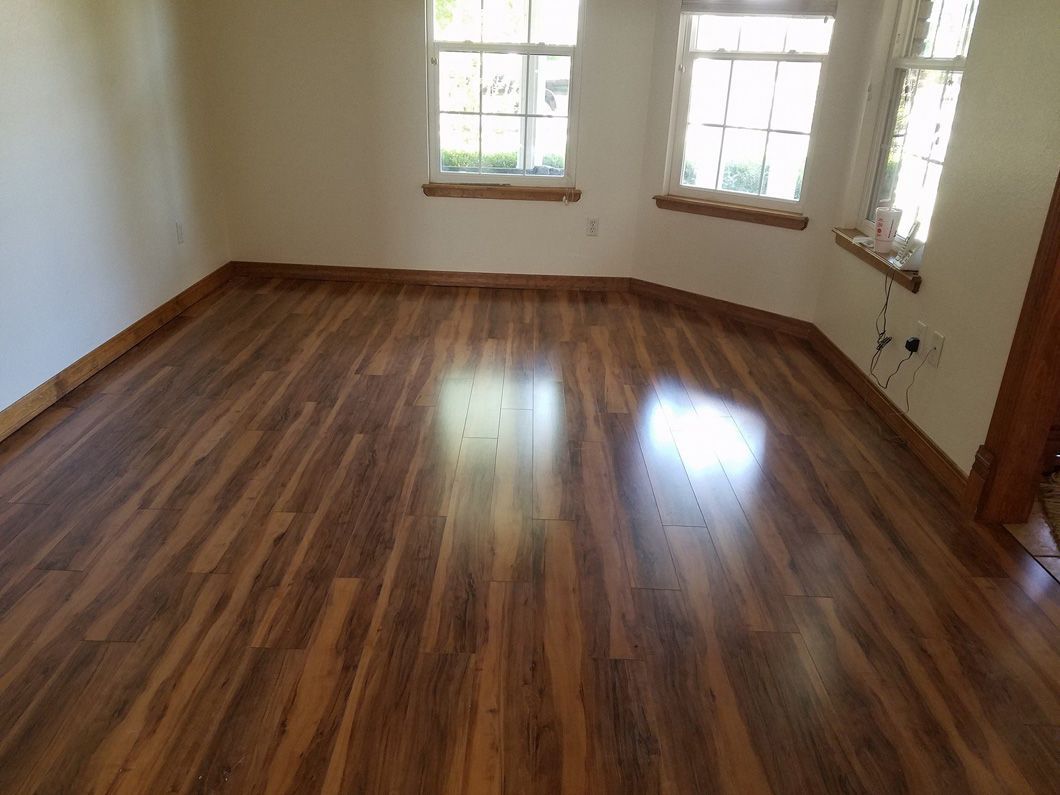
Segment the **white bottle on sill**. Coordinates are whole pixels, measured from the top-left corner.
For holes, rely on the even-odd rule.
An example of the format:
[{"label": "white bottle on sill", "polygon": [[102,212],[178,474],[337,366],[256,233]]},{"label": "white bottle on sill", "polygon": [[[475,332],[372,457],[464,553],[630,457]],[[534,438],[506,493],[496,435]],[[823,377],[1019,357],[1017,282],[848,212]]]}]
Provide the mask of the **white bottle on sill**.
[{"label": "white bottle on sill", "polygon": [[876,209],[875,216],[876,227],[874,249],[877,254],[889,255],[893,250],[902,213],[900,209],[893,208],[886,205],[882,205]]}]

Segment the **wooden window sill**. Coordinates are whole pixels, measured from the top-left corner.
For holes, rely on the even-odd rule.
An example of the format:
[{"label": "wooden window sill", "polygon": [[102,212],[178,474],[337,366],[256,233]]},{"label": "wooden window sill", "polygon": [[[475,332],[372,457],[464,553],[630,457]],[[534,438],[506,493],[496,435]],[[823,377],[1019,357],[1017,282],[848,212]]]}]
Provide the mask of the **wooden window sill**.
[{"label": "wooden window sill", "polygon": [[422,186],[424,194],[429,197],[441,197],[502,200],[557,202],[578,202],[582,194],[581,190],[575,188],[526,186],[493,184],[427,183]]},{"label": "wooden window sill", "polygon": [[654,199],[658,208],[666,210],[702,215],[796,230],[803,230],[807,228],[808,218],[802,214],[758,208],[721,202],[687,198],[670,195],[655,195]]},{"label": "wooden window sill", "polygon": [[890,275],[896,283],[913,293],[918,293],[922,284],[922,280],[918,272],[902,270],[895,266],[887,256],[881,255],[854,242],[854,238],[863,236],[859,230],[850,228],[833,228],[836,244],[850,252],[869,265],[882,273]]}]

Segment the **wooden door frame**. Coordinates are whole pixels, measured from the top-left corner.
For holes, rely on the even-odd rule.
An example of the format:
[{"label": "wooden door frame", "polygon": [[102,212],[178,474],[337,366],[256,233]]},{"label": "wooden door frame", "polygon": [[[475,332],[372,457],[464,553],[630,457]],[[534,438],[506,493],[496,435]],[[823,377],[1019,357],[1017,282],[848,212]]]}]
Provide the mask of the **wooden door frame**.
[{"label": "wooden door frame", "polygon": [[1018,523],[1026,521],[1032,509],[1045,445],[1055,417],[1060,391],[1060,183],[1058,179],[997,401],[986,440],[977,453],[966,493],[966,504],[980,521]]}]

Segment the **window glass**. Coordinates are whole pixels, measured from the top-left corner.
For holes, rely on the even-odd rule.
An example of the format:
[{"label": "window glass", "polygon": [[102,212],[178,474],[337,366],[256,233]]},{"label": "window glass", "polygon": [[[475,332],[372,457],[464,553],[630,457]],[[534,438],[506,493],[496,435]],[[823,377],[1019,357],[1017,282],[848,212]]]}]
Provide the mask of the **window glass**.
[{"label": "window glass", "polygon": [[724,124],[728,99],[732,62],[712,59],[699,59],[694,62],[689,107],[688,121],[693,124]]},{"label": "window glass", "polygon": [[485,42],[508,43],[524,43],[528,41],[529,33],[529,7],[528,0],[482,0],[483,30],[481,39]]},{"label": "window glass", "polygon": [[436,41],[481,41],[482,11],[481,0],[434,0],[434,36]]},{"label": "window glass", "polygon": [[440,95],[439,106],[441,111],[464,112],[478,113],[479,109],[480,94],[481,56],[477,53],[451,52],[442,52],[439,58],[439,91]]},{"label": "window glass", "polygon": [[686,136],[685,159],[681,183],[693,187],[707,189],[716,189],[722,141],[722,128],[705,126],[690,125]]},{"label": "window glass", "polygon": [[771,121],[772,129],[810,133],[813,118],[821,68],[821,63],[796,63],[788,62],[779,64]]},{"label": "window glass", "polygon": [[[926,25],[921,24],[922,38],[922,45],[919,52],[915,51],[911,55],[947,59],[966,56],[971,33],[977,9],[977,0],[936,0],[932,2],[922,2],[918,9],[919,15],[928,14]],[[914,35],[914,43],[918,39]]]},{"label": "window glass", "polygon": [[532,4],[532,20],[530,42],[539,44],[575,46],[577,40],[579,3],[568,0],[535,0]]}]

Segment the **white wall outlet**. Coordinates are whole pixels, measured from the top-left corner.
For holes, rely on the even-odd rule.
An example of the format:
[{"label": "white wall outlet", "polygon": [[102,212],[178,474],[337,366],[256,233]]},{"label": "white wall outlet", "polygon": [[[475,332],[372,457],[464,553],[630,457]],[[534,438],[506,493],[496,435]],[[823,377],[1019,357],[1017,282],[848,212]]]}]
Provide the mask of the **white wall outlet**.
[{"label": "white wall outlet", "polygon": [[916,328],[914,334],[920,341],[921,346],[920,351],[921,356],[925,354],[928,348],[928,336],[929,330],[926,324],[922,321],[917,321]]},{"label": "white wall outlet", "polygon": [[184,242],[184,227],[182,223],[178,221],[175,225],[176,227],[176,240],[178,245],[182,245]]},{"label": "white wall outlet", "polygon": [[931,334],[928,344],[928,348],[927,363],[934,367],[938,367],[941,359],[945,341],[945,337],[940,333],[936,331]]},{"label": "white wall outlet", "polygon": [[586,236],[595,237],[599,236],[600,220],[597,218],[588,218],[586,224]]}]

